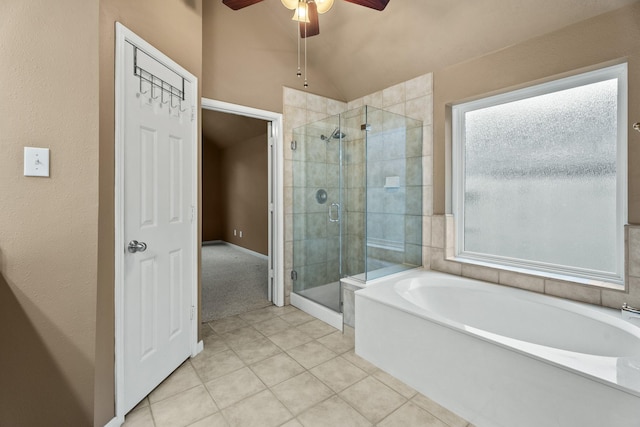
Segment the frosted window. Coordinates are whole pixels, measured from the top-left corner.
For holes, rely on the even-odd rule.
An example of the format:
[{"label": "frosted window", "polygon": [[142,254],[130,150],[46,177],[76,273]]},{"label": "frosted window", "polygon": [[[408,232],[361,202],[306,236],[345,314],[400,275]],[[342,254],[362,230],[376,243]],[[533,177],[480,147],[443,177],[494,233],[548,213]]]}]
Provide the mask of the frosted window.
[{"label": "frosted window", "polygon": [[453,144],[462,144],[457,167],[460,182],[456,218],[464,221],[457,224],[459,255],[503,261],[518,266],[525,264],[537,269],[566,270],[577,272],[582,276],[595,276],[613,281],[621,278],[621,227],[618,179],[619,140],[618,123],[620,115],[619,97],[620,77],[609,74],[600,80],[563,89],[536,87],[539,94],[506,102],[499,98],[480,107],[463,108],[456,114],[459,132]]}]

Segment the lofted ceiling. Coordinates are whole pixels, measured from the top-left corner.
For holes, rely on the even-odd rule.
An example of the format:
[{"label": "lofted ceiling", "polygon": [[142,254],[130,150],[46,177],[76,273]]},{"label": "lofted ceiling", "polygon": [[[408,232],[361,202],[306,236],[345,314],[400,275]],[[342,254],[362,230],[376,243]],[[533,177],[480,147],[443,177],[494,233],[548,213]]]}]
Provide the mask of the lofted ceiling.
[{"label": "lofted ceiling", "polygon": [[[370,92],[370,81],[379,90],[427,72],[438,70],[547,33],[631,3],[636,0],[406,0],[392,0],[382,13],[358,7],[340,0],[336,0],[337,6],[335,13],[327,12],[322,35],[326,34],[326,41],[313,52],[313,60],[335,65],[327,67],[328,78],[336,84],[349,100],[365,95]],[[357,25],[350,23],[365,20]],[[376,67],[366,66],[374,62]],[[368,69],[363,77],[362,69]]]},{"label": "lofted ceiling", "polygon": [[[340,0],[335,0],[333,8],[320,16],[320,34],[308,39],[308,60],[317,73],[321,73],[337,88],[342,100],[349,101],[425,73],[436,70],[510,46],[638,1],[630,0],[391,0],[384,11],[377,11]],[[243,49],[273,49],[275,41],[283,37],[289,38],[291,50],[296,50],[296,25],[291,19],[292,12],[284,7],[279,0],[265,0],[260,3],[235,11],[221,11],[230,25],[248,33],[256,33],[249,46],[235,46],[239,55]],[[222,9],[229,9],[219,0],[204,0],[219,2]],[[294,73],[296,65],[292,60],[291,66]]]},{"label": "lofted ceiling", "polygon": [[[345,101],[350,101],[428,72],[435,71],[481,56],[633,3],[640,0],[391,0],[385,10],[380,12],[340,0],[335,0],[334,8],[319,17],[320,35],[308,38],[309,92]],[[303,90],[302,81],[295,78],[297,50],[296,23],[291,20],[292,12],[284,7],[279,0],[266,0],[235,12],[223,5],[221,0],[204,0],[205,16],[203,22],[205,87],[209,96],[246,105],[274,110],[280,103],[282,85]],[[256,99],[255,93],[262,91],[261,99]],[[205,133],[212,128],[205,123]],[[206,88],[208,76],[211,86]]]}]

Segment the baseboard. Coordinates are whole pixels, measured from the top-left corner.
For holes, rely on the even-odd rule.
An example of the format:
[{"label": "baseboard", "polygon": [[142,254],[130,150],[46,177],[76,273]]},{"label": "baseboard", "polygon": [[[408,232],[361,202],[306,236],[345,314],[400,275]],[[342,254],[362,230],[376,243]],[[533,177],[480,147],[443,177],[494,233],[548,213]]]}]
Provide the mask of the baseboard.
[{"label": "baseboard", "polygon": [[221,240],[213,240],[211,241],[203,241],[202,246],[216,245],[223,244],[231,246],[238,250],[260,258],[266,260],[270,259],[268,256],[251,250],[231,243]]},{"label": "baseboard", "polygon": [[202,246],[215,245],[220,244],[224,244],[225,242],[221,240],[212,240],[210,241],[204,241],[202,242]]},{"label": "baseboard", "polygon": [[194,345],[191,357],[195,357],[196,356],[201,352],[203,351],[204,347],[203,341],[201,340]]},{"label": "baseboard", "polygon": [[249,254],[268,261],[269,257],[268,256],[251,250],[228,242],[222,242],[225,244],[233,247],[238,250]]}]

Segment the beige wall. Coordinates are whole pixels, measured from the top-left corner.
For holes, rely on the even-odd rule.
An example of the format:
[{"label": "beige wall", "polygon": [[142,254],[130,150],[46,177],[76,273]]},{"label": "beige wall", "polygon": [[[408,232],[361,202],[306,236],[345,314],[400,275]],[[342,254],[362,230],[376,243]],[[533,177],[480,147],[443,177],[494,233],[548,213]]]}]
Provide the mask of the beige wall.
[{"label": "beige wall", "polygon": [[[283,37],[280,32],[274,32],[269,19],[265,19],[261,7],[269,14],[268,8],[273,7],[273,3],[265,2],[251,6],[250,10],[233,11],[220,1],[204,1],[203,6],[203,74],[204,78],[202,93],[204,97],[262,109],[274,112],[282,112],[282,87],[286,86],[303,89],[302,80],[296,77],[297,61],[297,44],[294,36],[295,26],[291,27],[290,37]],[[336,64],[322,64],[318,69],[309,63],[308,73],[309,79],[308,92],[340,99],[340,94],[335,85],[329,82],[323,69]],[[270,45],[264,49],[262,40],[267,33]],[[239,13],[243,15],[242,25],[237,25],[236,19]],[[310,46],[317,42],[312,40]]]},{"label": "beige wall", "polygon": [[[267,138],[266,134],[244,141],[219,148],[211,141],[205,139],[203,144],[202,159],[202,241],[222,240],[251,250],[266,255],[268,254],[268,161]],[[238,231],[237,236],[232,235],[234,228]],[[243,231],[243,237],[239,238],[239,231]]]},{"label": "beige wall", "polygon": [[[126,1],[122,0],[74,0],[23,2],[11,0],[1,4],[0,87],[8,102],[2,103],[0,146],[0,192],[3,196],[0,213],[0,311],[3,317],[0,332],[0,357],[4,372],[0,400],[0,425],[103,425],[114,416],[113,349],[113,267],[114,88],[113,83],[114,21],[119,20],[201,78],[201,0]],[[51,178],[27,178],[22,176],[22,146],[47,147],[51,149]]]},{"label": "beige wall", "polygon": [[114,414],[113,348],[114,332],[114,307],[113,303],[114,271],[114,203],[114,79],[115,21],[120,22],[196,76],[201,82],[202,34],[202,0],[100,0],[99,34],[100,86],[100,184],[99,191],[100,201],[98,239],[98,303],[97,308],[95,418],[95,425],[104,425]]},{"label": "beige wall", "polygon": [[[223,214],[222,223],[222,240],[265,255],[268,254],[268,141],[266,133],[238,144],[231,145],[221,151],[221,189]],[[233,229],[237,229],[237,236],[233,235]],[[239,236],[239,231],[243,231],[243,238]]]},{"label": "beige wall", "polygon": [[[96,307],[98,195],[98,130],[99,120],[98,97],[98,0],[29,1],[3,0],[0,4],[0,93],[4,94],[0,108],[0,306],[0,426],[68,425],[91,425],[93,421]],[[47,178],[23,177],[23,146],[51,148],[51,176]]]},{"label": "beige wall", "polygon": [[[447,105],[480,96],[508,90],[569,73],[573,73],[602,64],[629,61],[629,125],[640,120],[640,24],[640,2],[635,4],[565,28],[561,30],[499,51],[495,53],[465,62],[434,73],[434,213],[443,214],[447,209],[445,202],[446,150],[449,144],[447,112]],[[640,162],[640,134],[630,130],[628,147],[629,155],[629,223],[640,223],[640,168],[634,167]]]},{"label": "beige wall", "polygon": [[202,241],[223,240],[222,232],[223,228],[222,222],[223,216],[222,183],[221,166],[221,150],[210,140],[203,138],[202,151]]}]

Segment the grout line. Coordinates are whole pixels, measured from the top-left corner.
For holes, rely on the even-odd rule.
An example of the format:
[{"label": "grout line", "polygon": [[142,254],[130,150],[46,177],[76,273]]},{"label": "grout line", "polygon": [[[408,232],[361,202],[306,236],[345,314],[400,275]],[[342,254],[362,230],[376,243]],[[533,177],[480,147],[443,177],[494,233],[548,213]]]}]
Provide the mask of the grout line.
[{"label": "grout line", "polygon": [[[211,394],[211,393],[207,386],[206,386],[203,381],[203,383],[202,383],[206,391],[210,397],[216,407],[221,414],[222,410],[214,398]],[[199,377],[201,380],[201,381],[203,380]],[[194,369],[195,371],[195,368]],[[224,416],[223,417],[224,419]]]},{"label": "grout line", "polygon": [[[451,425],[441,418],[439,417],[434,413],[418,404],[418,403],[412,401],[417,397],[417,396],[422,394],[418,391],[409,401],[413,403],[415,405],[443,423],[446,427],[451,427]],[[440,405],[436,402],[433,402],[437,405],[441,407],[446,411],[451,413],[456,416],[462,419],[469,424],[471,424],[455,413]]]},{"label": "grout line", "polygon": [[[357,413],[361,415],[364,419],[371,423],[374,427],[377,424],[383,420],[381,420],[377,423],[375,423],[372,421],[364,414],[352,405],[349,401],[345,399],[338,393],[337,396],[345,403]],[[367,379],[367,377],[366,377],[361,380],[353,384],[354,385],[358,383]]]},{"label": "grout line", "polygon": [[[411,401],[409,400],[407,400],[407,401],[400,405],[399,407],[392,411],[380,420],[376,425],[382,422],[401,409],[405,406]],[[447,427],[448,425],[449,424],[444,423]],[[418,408],[422,409],[417,404]],[[437,420],[438,418],[434,416]]]},{"label": "grout line", "polygon": [[[428,410],[414,402],[415,398],[420,394],[419,392],[408,398],[403,395],[393,387],[378,379],[373,375],[380,370],[378,368],[371,373],[343,357],[347,353],[354,351],[353,347],[344,351],[337,352],[317,340],[341,332],[337,330],[332,331],[317,338],[297,328],[314,320],[309,320],[298,325],[293,325],[285,320],[280,315],[276,315],[271,318],[252,323],[245,321],[247,324],[220,334],[213,329],[209,322],[205,322],[213,331],[213,336],[222,341],[228,348],[212,354],[216,355],[227,350],[229,355],[237,357],[242,363],[242,367],[226,373],[210,380],[213,381],[246,368],[258,379],[264,388],[248,395],[230,405],[222,409],[207,387],[203,378],[193,364],[191,359],[187,359],[200,383],[153,403],[154,404],[165,401],[187,391],[202,385],[216,407],[218,411],[194,422],[198,422],[214,414],[219,413],[227,424],[229,423],[222,410],[229,408],[257,395],[262,392],[267,391],[281,403],[293,417],[283,423],[285,424],[293,420],[298,420],[299,416],[335,397],[339,399],[349,407],[368,421],[372,421],[341,396],[344,391],[370,378],[377,381],[403,398],[403,403],[380,420],[381,422],[408,404],[412,403],[446,425],[450,427],[446,422]],[[309,374],[330,390],[331,394],[326,398],[295,415],[273,390],[281,384],[305,373]],[[264,339],[278,348],[279,352],[248,365],[241,357],[236,350],[230,346],[228,342],[222,335],[248,327],[257,332],[260,337],[241,343],[242,346]],[[332,387],[313,373],[312,369],[329,362],[334,361],[339,358],[365,373],[364,377],[338,392],[334,391]],[[290,377],[269,386],[257,375],[252,366],[277,356],[287,357],[303,369],[302,371]],[[257,329],[254,325],[278,318],[287,323],[289,327],[273,335],[294,329],[312,340],[298,345],[287,350],[273,342],[268,336]],[[335,355],[313,367],[307,368],[290,355],[289,351],[311,343],[318,344]],[[152,404],[147,395],[150,415],[154,426],[156,425]],[[339,334],[344,337],[343,333]]]},{"label": "grout line", "polygon": [[[157,425],[156,422],[153,410],[152,405],[149,399],[149,411],[154,427]],[[148,399],[148,395],[146,398]],[[125,421],[126,423],[126,418]]]},{"label": "grout line", "polygon": [[182,393],[193,389],[199,387],[200,385],[204,385],[204,384],[199,377],[198,378],[201,382],[200,384],[190,387],[187,388],[173,394],[165,397],[157,401],[153,402],[152,403],[149,399],[149,406],[157,404],[165,401],[169,399],[173,398]]},{"label": "grout line", "polygon": [[[258,391],[246,396],[229,406],[234,405],[254,396],[259,393],[267,390],[292,414],[293,418],[289,419],[287,422],[297,418],[274,392],[273,388],[297,376],[308,373],[330,389],[332,394],[324,400],[315,404],[301,412],[302,413],[331,398],[339,395],[333,389],[296,360],[282,347],[276,344],[266,335],[257,329],[254,325],[278,318],[286,323],[289,327],[277,333],[289,331],[293,329],[297,332],[310,339],[310,341],[291,348],[290,350],[312,342],[315,342],[335,354],[332,358],[324,362],[336,359],[340,354],[334,351],[323,344],[317,341],[317,339],[333,334],[338,331],[332,331],[316,338],[313,336],[297,328],[312,321],[315,319],[309,319],[297,325],[287,322],[282,316],[290,313],[286,313],[282,315],[275,315],[271,318],[266,319],[258,322],[248,322],[237,315],[237,317],[248,324],[226,331],[221,334],[214,330],[210,322],[204,322],[213,332],[208,336],[213,336],[221,340],[228,348],[212,354],[218,354],[224,351],[228,351],[242,362],[242,367],[210,380],[212,381],[246,368],[261,382],[264,388]],[[274,385],[269,386],[255,373],[250,364],[246,363],[223,335],[248,327],[252,330],[258,333],[258,337],[239,344],[240,346],[252,343],[258,340],[264,339],[273,344],[279,349],[278,353],[255,362],[253,364],[259,363],[270,358],[280,355],[284,355],[292,360],[303,369],[303,371]],[[192,389],[203,385],[205,389],[218,411],[201,418],[203,419],[218,412],[222,415],[223,419],[228,422],[222,411],[227,408],[221,408],[207,387],[203,377],[193,364],[189,358],[187,361],[195,373],[200,383],[199,384],[168,396],[154,403],[159,403]],[[156,424],[153,414],[152,403],[149,399],[149,410],[155,427]]]}]

